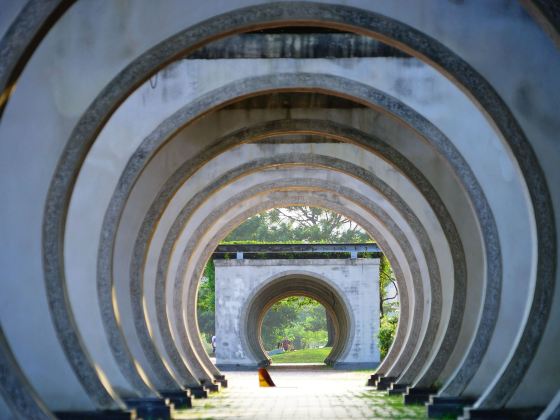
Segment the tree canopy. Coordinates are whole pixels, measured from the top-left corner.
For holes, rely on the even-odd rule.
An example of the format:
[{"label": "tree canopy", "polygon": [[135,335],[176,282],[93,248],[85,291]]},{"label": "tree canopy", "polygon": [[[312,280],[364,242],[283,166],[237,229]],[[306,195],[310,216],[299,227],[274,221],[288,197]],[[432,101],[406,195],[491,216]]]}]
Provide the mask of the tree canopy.
[{"label": "tree canopy", "polygon": [[256,215],[248,219],[234,230],[225,238],[224,242],[247,241],[256,241],[266,243],[286,243],[293,242],[316,243],[346,243],[371,242],[372,238],[356,223],[343,215],[318,207],[299,206],[297,207],[275,208]]}]

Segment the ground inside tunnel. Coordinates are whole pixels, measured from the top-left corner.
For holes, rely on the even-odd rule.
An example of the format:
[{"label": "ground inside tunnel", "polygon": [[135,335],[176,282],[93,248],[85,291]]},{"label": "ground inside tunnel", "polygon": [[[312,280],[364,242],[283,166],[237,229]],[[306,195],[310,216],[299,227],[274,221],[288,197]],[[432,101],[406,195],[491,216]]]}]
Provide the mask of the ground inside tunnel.
[{"label": "ground inside tunnel", "polygon": [[271,369],[270,374],[276,385],[276,388],[260,388],[258,382],[257,372],[226,372],[228,380],[228,388],[213,394],[207,399],[193,400],[193,409],[177,410],[173,417],[177,419],[347,419],[353,418],[400,419],[416,419],[425,418],[425,408],[421,406],[403,406],[402,396],[389,396],[384,392],[374,390],[364,385],[370,372],[360,371],[345,371],[316,367],[304,370],[296,369],[292,367]]}]

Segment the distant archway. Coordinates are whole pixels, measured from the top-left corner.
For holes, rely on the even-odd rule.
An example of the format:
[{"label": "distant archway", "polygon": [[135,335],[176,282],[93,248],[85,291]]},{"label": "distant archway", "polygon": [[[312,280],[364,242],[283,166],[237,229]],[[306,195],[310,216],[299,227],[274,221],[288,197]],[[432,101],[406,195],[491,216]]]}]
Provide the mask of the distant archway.
[{"label": "distant archway", "polygon": [[[218,340],[217,363],[223,366],[265,366],[271,364],[261,338],[262,323],[265,315],[274,303],[289,296],[302,296],[311,298],[322,304],[333,321],[334,331],[333,349],[324,362],[335,367],[362,366],[376,366],[379,362],[379,352],[374,344],[375,333],[379,326],[377,308],[370,303],[378,298],[378,291],[379,259],[350,259],[326,260],[237,260],[216,260],[216,328]],[[370,287],[363,286],[363,276],[372,277]],[[258,278],[264,274],[276,273],[271,276]],[[358,294],[357,284],[362,284]]]}]

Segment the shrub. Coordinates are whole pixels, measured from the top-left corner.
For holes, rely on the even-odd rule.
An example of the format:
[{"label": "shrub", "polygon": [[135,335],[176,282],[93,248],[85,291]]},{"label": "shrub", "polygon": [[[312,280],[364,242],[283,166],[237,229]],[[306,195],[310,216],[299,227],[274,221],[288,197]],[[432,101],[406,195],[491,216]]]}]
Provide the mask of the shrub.
[{"label": "shrub", "polygon": [[381,318],[380,324],[380,328],[378,334],[378,345],[380,352],[381,359],[385,358],[386,355],[394,339],[395,333],[397,328],[398,320],[398,315],[386,315]]}]

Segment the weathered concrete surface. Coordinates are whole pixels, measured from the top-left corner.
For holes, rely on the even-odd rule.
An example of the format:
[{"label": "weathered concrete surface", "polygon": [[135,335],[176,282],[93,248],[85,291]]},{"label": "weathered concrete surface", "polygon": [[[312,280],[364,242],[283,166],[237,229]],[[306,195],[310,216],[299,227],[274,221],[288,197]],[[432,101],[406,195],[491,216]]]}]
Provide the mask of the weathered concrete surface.
[{"label": "weathered concrete surface", "polygon": [[[507,201],[501,200],[496,200],[496,203],[503,203]],[[518,271],[517,270],[517,275],[521,275],[522,274]],[[520,224],[516,226],[525,226],[522,224]],[[468,148],[468,150],[471,150],[473,148]],[[493,268],[494,268],[495,265],[490,266]],[[485,154],[485,156],[490,156],[487,154]],[[493,179],[497,179],[495,176]],[[506,189],[504,190],[508,190],[508,191],[510,190]],[[473,318],[476,319],[476,317]],[[493,249],[492,247],[491,249]],[[505,331],[507,331],[506,329]]]},{"label": "weathered concrete surface", "polygon": [[[169,149],[169,154],[167,158],[162,157],[161,161],[159,154],[153,162],[161,162],[154,166],[152,171],[152,164],[148,167],[147,171],[155,177],[164,174],[169,168],[169,163],[176,158],[174,157],[184,153],[189,153],[188,149],[179,149],[174,147],[166,148],[164,150],[167,155]],[[226,116],[230,113],[225,113],[224,116],[221,116],[215,120],[221,124],[227,121],[234,121],[237,123],[243,123],[243,119],[246,114],[234,112],[231,119]],[[391,140],[400,138],[402,136],[404,146],[410,144],[409,139],[404,133],[400,133],[396,131],[390,136]],[[213,129],[217,125],[213,124],[214,119],[203,119],[205,130]],[[220,169],[227,167],[228,163],[226,162],[232,162],[234,163],[243,158],[237,156],[230,161],[221,160],[219,165]],[[459,206],[457,200],[458,197],[455,197],[455,201],[449,201],[457,211],[468,209],[468,206]],[[384,127],[383,129],[388,129],[381,122],[381,117],[377,115],[375,126],[369,127],[367,128],[369,129]],[[135,199],[134,204],[129,206],[130,209],[136,211],[142,206],[142,201]],[[479,249],[479,247],[473,244],[469,253],[469,258],[473,258]],[[414,149],[414,159],[417,163],[421,160],[423,155],[419,153],[417,149]],[[433,179],[438,182],[443,181],[453,181],[453,178],[437,176]],[[197,128],[192,134],[184,136],[193,139],[198,138],[200,130]],[[189,180],[189,182],[184,188],[193,188],[195,182],[194,178]],[[452,187],[447,187],[442,189],[444,191],[457,192],[459,189]],[[176,144],[179,147],[188,144],[181,141],[173,142],[171,146]],[[430,159],[428,168],[434,168],[434,161]],[[169,188],[174,186],[171,183],[169,187],[164,187],[165,194],[168,194]],[[192,164],[189,163],[189,165],[185,166],[185,170],[191,171]],[[464,213],[462,218],[463,224],[467,219],[467,213]],[[359,118],[363,121],[368,121],[365,115]],[[479,289],[474,287],[470,289],[471,293]],[[466,229],[465,232],[472,234],[474,232],[471,230]],[[159,220],[160,216],[156,219],[154,215],[149,216],[155,220]],[[330,112],[331,117],[338,116],[339,114],[334,114]],[[223,143],[227,143],[227,138],[226,138],[220,142]],[[475,275],[476,271],[473,273],[474,268],[471,272],[471,276]],[[164,215],[162,223],[168,218]],[[306,128],[306,126],[299,124],[302,129]],[[297,114],[301,114],[303,110],[299,110]],[[342,112],[339,117],[342,118],[344,114]],[[143,243],[145,239],[142,239],[139,244]],[[209,172],[215,174],[214,169]],[[338,154],[345,149],[340,149]],[[204,175],[201,179],[207,179]],[[152,185],[141,183],[147,186]],[[131,219],[128,217],[125,222]],[[256,111],[254,115],[259,115]],[[189,194],[193,194],[192,189]],[[373,167],[378,166],[374,163]],[[195,127],[199,124],[196,124],[192,127]],[[473,303],[471,302],[470,306],[472,307]],[[414,147],[418,148],[418,144]],[[157,246],[153,249],[157,250]],[[173,176],[170,180],[174,179]],[[270,126],[274,128],[274,125]],[[363,157],[359,158],[363,160]],[[188,189],[184,190],[188,192]],[[181,196],[182,193],[178,195]]]},{"label": "weathered concrete surface", "polygon": [[[344,2],[365,11],[327,4],[299,3],[266,4],[257,1],[205,2],[194,12],[187,2],[169,1],[163,8],[147,8],[143,2],[113,3],[77,2],[44,38],[20,77],[0,125],[1,145],[3,237],[7,245],[2,255],[2,324],[18,364],[50,406],[68,407],[68,400],[78,407],[114,408],[120,406],[108,382],[104,382],[102,371],[97,371],[73,315],[87,318],[90,301],[68,304],[63,256],[65,216],[73,185],[84,157],[109,115],[139,83],[194,42],[243,26],[285,23],[304,17],[328,25],[342,25],[382,36],[434,64],[467,91],[499,133],[499,141],[508,143],[501,157],[516,163],[504,174],[518,180],[527,212],[531,245],[520,260],[503,251],[505,286],[499,299],[488,300],[490,310],[501,304],[498,332],[518,331],[512,344],[497,334],[492,344],[477,345],[484,334],[474,335],[475,355],[467,360],[452,393],[461,393],[473,378],[472,385],[467,391],[477,395],[486,388],[484,402],[487,407],[546,405],[558,387],[558,356],[549,350],[558,342],[560,312],[557,264],[559,250],[556,245],[560,203],[558,155],[559,55],[552,42],[515,2],[438,2],[425,0],[416,7],[405,7],[394,1],[367,2],[359,0]],[[210,21],[185,38],[169,40],[169,44],[121,74],[103,96],[98,94],[111,79],[147,49],[186,27],[223,12],[219,20]],[[501,244],[515,244],[514,224],[507,211],[518,207],[502,197],[503,211],[491,210],[495,219],[504,223],[499,232]],[[465,153],[469,165],[475,165],[483,156],[490,156],[489,165],[498,168],[495,152],[468,146],[472,154]],[[498,197],[502,189],[490,181],[481,181],[488,197]],[[524,262],[530,275],[517,278],[507,274],[510,269],[515,276],[518,261]],[[243,11],[233,17],[226,14],[239,6],[262,5],[251,13]],[[79,117],[84,116],[63,157],[61,153]],[[508,320],[511,315],[519,315],[515,329]],[[36,124],[29,124],[27,116],[33,114]],[[492,330],[483,322],[481,333]],[[42,354],[37,355],[37,343],[41,343]],[[49,181],[55,171],[58,175],[51,185]],[[476,231],[477,223],[465,226]],[[37,244],[45,237],[44,249]],[[43,213],[48,196],[47,214]],[[127,37],[120,36],[126,27]],[[487,246],[494,238],[486,238]]]},{"label": "weathered concrete surface", "polygon": [[[243,204],[240,214],[224,215],[223,220],[219,220],[219,225],[216,232],[212,232],[209,238],[200,238],[199,245],[193,252],[193,257],[189,259],[190,269],[193,274],[185,277],[188,283],[184,288],[196,286],[197,280],[201,275],[206,262],[213,252],[219,241],[223,239],[232,228],[236,226],[249,216],[275,206],[300,205],[315,205],[342,213],[359,223],[371,236],[375,238],[386,254],[393,262],[400,294],[401,310],[398,329],[394,345],[389,353],[393,353],[396,358],[402,350],[404,341],[412,341],[412,337],[406,338],[414,324],[419,322],[410,316],[413,307],[416,311],[417,305],[410,299],[419,299],[413,292],[411,276],[417,276],[414,268],[409,268],[414,264],[409,254],[410,249],[403,251],[407,242],[399,228],[371,202],[364,200],[359,204],[360,200],[350,194],[352,199],[345,198],[346,193],[340,189],[326,183],[320,184],[320,191],[308,190],[302,190],[303,182],[300,186],[295,179],[291,186],[298,189],[283,191],[274,191]],[[187,327],[198,335],[198,326],[193,322],[193,317],[186,316]],[[189,299],[186,303],[187,309],[192,306],[192,293],[187,293]],[[369,209],[366,212],[363,206]]]},{"label": "weathered concrete surface", "polygon": [[[239,179],[237,183],[224,189],[221,185],[217,185],[220,194],[212,198],[207,198],[202,207],[196,209],[196,214],[192,215],[190,210],[184,214],[190,217],[189,224],[185,229],[185,238],[178,241],[173,252],[177,254],[184,253],[191,258],[194,256],[190,249],[184,251],[183,249],[189,236],[193,236],[194,240],[201,240],[201,234],[195,231],[204,223],[213,229],[217,228],[216,223],[212,221],[208,222],[204,219],[210,214],[222,215],[221,210],[217,207],[219,203],[229,209],[233,206],[242,195],[241,190],[254,183],[262,183],[265,178],[273,177],[269,179],[277,179],[283,186],[286,180],[289,188],[289,178],[298,174],[300,170],[294,167],[284,171],[276,170],[253,174],[245,179]],[[323,178],[332,180],[337,179],[340,184],[350,186],[355,190],[365,192],[372,198],[373,198],[385,208],[385,200],[366,185],[361,185],[352,177],[342,177],[335,173],[322,175]],[[247,156],[253,156],[257,157],[261,153],[270,154],[270,156],[280,156],[279,151],[296,151],[293,147],[286,145],[281,147],[270,145],[259,146],[255,145],[242,146],[243,153]],[[342,149],[337,148],[336,145],[330,145],[331,149],[327,148],[321,148],[323,155],[328,154],[332,154],[332,156],[341,156]],[[175,284],[180,284],[185,278],[191,281],[189,272],[187,270],[185,275],[181,271],[176,280],[174,280]],[[301,168],[301,178],[306,179],[312,177],[313,171]],[[404,226],[404,219],[400,216],[398,211],[391,210],[390,213],[399,220],[399,225]],[[169,299],[177,299],[179,295],[175,289],[169,289],[168,296]],[[173,267],[183,267],[182,261],[178,256],[176,260],[171,268],[171,272],[177,270]],[[239,158],[230,160],[228,165],[234,165],[242,155],[235,155]],[[297,148],[302,153],[306,148],[312,146],[298,145]],[[371,166],[380,170],[383,165],[379,161],[378,164]],[[220,172],[227,169],[223,164],[217,167]],[[416,241],[414,233],[410,233],[410,241]],[[303,162],[294,155],[293,163]],[[177,205],[183,201],[178,193],[177,197]],[[190,194],[189,190],[185,188],[180,194]],[[270,188],[277,188],[280,184],[271,184]],[[273,160],[268,163],[282,163],[278,160]],[[208,179],[203,174],[201,180]],[[317,160],[315,163],[319,164],[321,161]],[[433,225],[432,231],[437,228]],[[315,149],[320,145],[314,145]],[[404,209],[402,213],[408,213]],[[288,159],[286,163],[292,162]],[[193,297],[190,294],[189,300]],[[180,334],[179,329],[177,334]]]},{"label": "weathered concrete surface", "polygon": [[[306,177],[290,180],[280,171],[274,171],[279,178],[275,181],[257,184],[253,188],[238,192],[234,198],[221,197],[227,200],[210,213],[204,208],[191,221],[193,226],[185,230],[192,232],[192,239],[180,248],[184,247],[181,267],[186,267],[177,273],[174,288],[174,296],[183,295],[183,308],[177,313],[177,298],[174,298],[175,314],[174,322],[178,325],[182,324],[178,315],[186,311],[185,317],[191,336],[198,336],[198,328],[193,323],[192,309],[196,295],[198,280],[205,262],[217,244],[230,231],[248,217],[271,207],[291,205],[314,205],[325,206],[347,214],[351,217],[355,214],[364,213],[360,206],[365,206],[371,214],[365,214],[366,223],[361,224],[380,241],[383,237],[389,240],[394,235],[398,237],[396,245],[394,238],[389,249],[396,251],[401,246],[404,250],[404,259],[396,258],[400,266],[411,266],[412,281],[406,274],[407,283],[414,283],[415,287],[410,287],[410,295],[415,298],[413,324],[407,343],[414,343],[407,347],[409,352],[413,350],[423,322],[423,297],[414,291],[418,284],[417,280],[421,277],[414,255],[414,248],[410,247],[402,232],[381,207],[361,196],[347,192],[353,190],[317,179],[310,178],[312,172],[308,170]],[[326,191],[331,190],[332,194],[326,194],[331,200],[325,200],[325,195],[312,193],[317,189]],[[370,224],[376,225],[376,229],[370,231]],[[355,203],[343,197],[350,197]],[[198,245],[193,250],[193,242]],[[423,258],[419,253],[418,258]]]},{"label": "weathered concrete surface", "polygon": [[[379,310],[375,304],[379,298],[379,260],[358,259],[349,260],[216,260],[216,334],[217,340],[216,361],[219,366],[255,366],[257,361],[248,347],[247,324],[252,322],[244,318],[251,309],[252,298],[273,281],[278,290],[277,294],[268,296],[266,301],[260,302],[265,312],[259,314],[260,322],[270,304],[282,297],[282,285],[290,284],[289,280],[281,282],[282,277],[296,278],[300,275],[304,277],[314,277],[323,282],[342,298],[336,302],[343,304],[348,314],[349,325],[339,325],[348,331],[348,343],[341,343],[344,349],[340,358],[334,364],[374,367],[379,363],[379,352],[376,345],[375,336],[379,328]],[[313,294],[312,290],[306,289],[304,284],[293,288],[294,294]],[[329,296],[316,296],[323,300]]]}]

